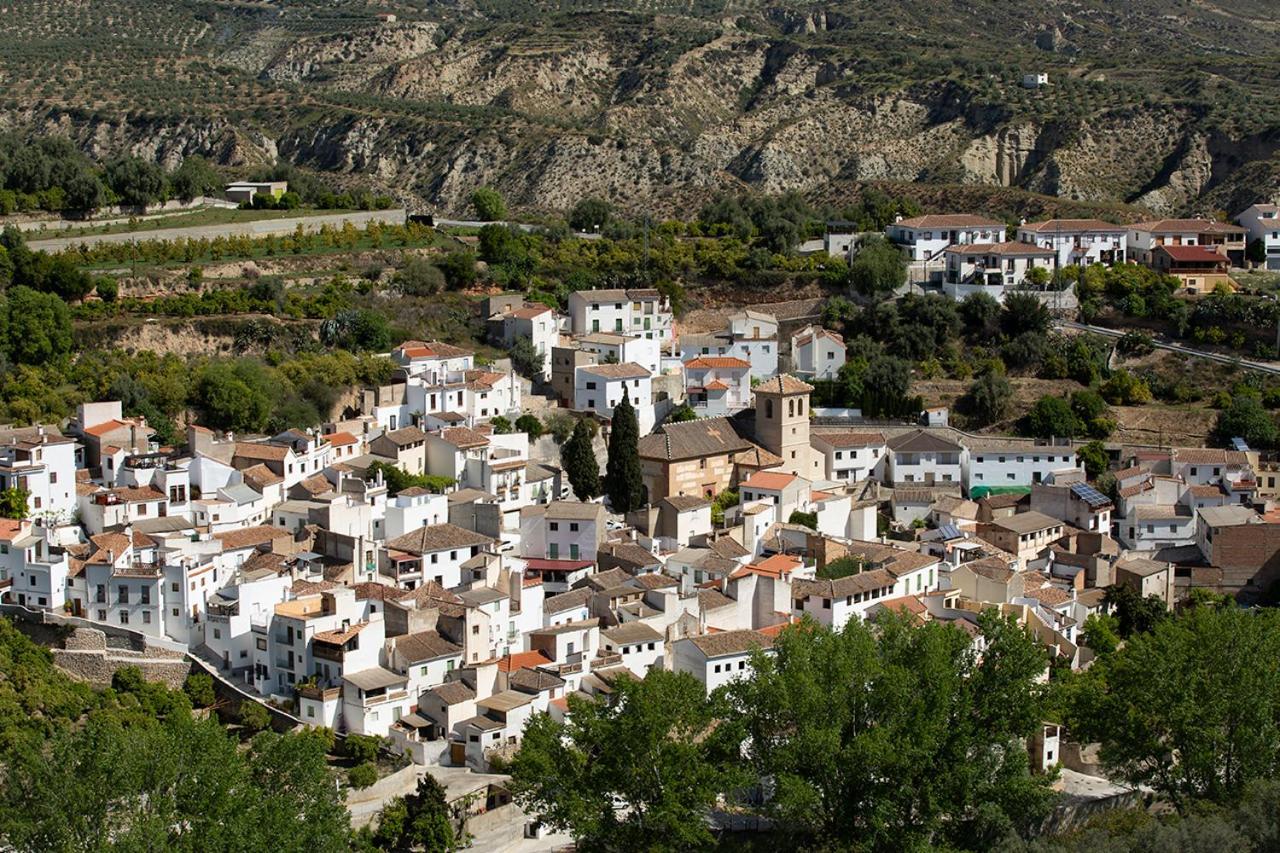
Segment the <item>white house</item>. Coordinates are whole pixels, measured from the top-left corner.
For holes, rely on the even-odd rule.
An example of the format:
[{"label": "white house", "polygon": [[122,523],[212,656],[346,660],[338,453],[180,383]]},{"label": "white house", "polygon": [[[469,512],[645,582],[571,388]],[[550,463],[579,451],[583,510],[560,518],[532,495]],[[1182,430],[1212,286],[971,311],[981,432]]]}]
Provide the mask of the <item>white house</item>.
[{"label": "white house", "polygon": [[579,350],[596,355],[595,364],[632,362],[641,365],[650,371],[652,375],[659,375],[661,371],[661,349],[659,340],[632,334],[607,332],[599,332],[576,336],[574,340]]},{"label": "white house", "polygon": [[611,418],[615,407],[626,394],[635,410],[639,424],[640,435],[646,435],[653,430],[656,418],[653,404],[650,372],[642,366],[633,363],[581,365],[575,369],[575,409],[595,413],[605,418]]},{"label": "white house", "polygon": [[76,509],[76,464],[77,446],[74,440],[51,432],[40,426],[32,429],[9,432],[4,443],[0,443],[0,490],[15,488],[27,491],[28,516],[68,520]]},{"label": "white house", "polygon": [[678,640],[673,644],[673,670],[690,674],[702,684],[709,693],[739,678],[749,677],[751,673],[750,655],[757,650],[768,650],[772,644],[772,638],[755,630],[735,630],[711,633]]},{"label": "white house", "polygon": [[824,477],[829,480],[852,483],[867,478],[882,478],[885,472],[888,447],[884,435],[878,432],[844,432],[811,433],[811,445],[824,457]]},{"label": "white house", "polygon": [[961,483],[967,451],[963,446],[933,433],[917,430],[894,437],[887,442],[889,461],[886,480],[890,483],[906,483],[930,486],[942,483]]},{"label": "white house", "polygon": [[604,508],[602,504],[573,501],[554,501],[544,506],[526,507],[521,513],[521,546],[523,556],[553,560],[583,561],[594,562],[606,535]]},{"label": "white house", "polygon": [[585,334],[593,332],[615,332],[641,336],[664,343],[672,339],[673,319],[668,302],[656,289],[599,289],[576,291],[569,296],[568,307],[573,334]]},{"label": "white house", "polygon": [[1023,285],[1032,269],[1040,268],[1052,272],[1055,250],[1023,242],[1012,241],[996,243],[980,243],[948,247],[945,252],[944,292],[953,299],[961,300],[975,293],[986,293],[999,301],[1003,300],[1006,291]]},{"label": "white house", "polygon": [[1047,480],[1052,472],[1076,468],[1075,453],[1071,446],[1030,445],[1017,443],[993,441],[970,441],[965,459],[963,485],[968,494],[978,487],[1030,486]]},{"label": "white house", "polygon": [[1162,219],[1141,222],[1129,225],[1127,235],[1127,254],[1129,259],[1149,266],[1154,264],[1156,248],[1162,246],[1203,246],[1230,259],[1233,264],[1243,264],[1245,245],[1249,232],[1243,227],[1205,219]]},{"label": "white house", "polygon": [[1236,217],[1236,223],[1247,229],[1249,242],[1261,241],[1265,251],[1264,267],[1268,270],[1280,270],[1280,205],[1259,203],[1250,206]]},{"label": "white house", "polygon": [[773,315],[749,309],[745,309],[729,316],[729,330],[731,341],[728,354],[743,359],[751,364],[751,377],[758,379],[766,379],[776,375],[778,371],[779,341],[779,324]]},{"label": "white house", "polygon": [[447,589],[452,589],[462,584],[462,565],[493,544],[491,537],[448,523],[423,527],[387,542],[385,555],[379,560],[379,572],[401,587],[413,589],[429,580]]},{"label": "white house", "polygon": [[700,417],[724,417],[751,406],[751,364],[743,359],[727,356],[700,356],[684,362],[686,395],[688,403]]},{"label": "white house", "polygon": [[1126,227],[1094,219],[1052,219],[1034,223],[1023,222],[1016,231],[1018,241],[1055,251],[1058,266],[1103,264],[1108,266],[1126,261]]},{"label": "white house", "polygon": [[650,669],[664,669],[665,653],[665,637],[646,623],[637,621],[625,623],[601,632],[602,652],[620,655],[622,664],[638,677],[643,678]]},{"label": "white house", "polygon": [[897,580],[891,573],[883,569],[874,569],[846,576],[835,580],[797,579],[792,582],[793,615],[798,618],[807,615],[826,627],[839,630],[852,618],[864,618],[868,609],[874,604],[892,597]]},{"label": "white house", "polygon": [[928,215],[907,219],[899,218],[885,229],[889,241],[903,248],[911,261],[932,260],[948,247],[959,245],[1003,243],[1006,239],[1006,226],[1000,222],[971,214],[951,214],[947,215]]},{"label": "white house", "polygon": [[527,339],[542,359],[542,380],[548,380],[551,375],[552,348],[556,345],[559,339],[559,330],[555,313],[548,306],[538,305],[528,305],[514,308],[491,319],[501,323],[503,345],[509,348],[518,340]]},{"label": "white house", "polygon": [[810,325],[792,335],[791,340],[792,373],[808,380],[816,379],[827,380],[835,379],[846,360],[846,347],[842,336],[820,326]]}]

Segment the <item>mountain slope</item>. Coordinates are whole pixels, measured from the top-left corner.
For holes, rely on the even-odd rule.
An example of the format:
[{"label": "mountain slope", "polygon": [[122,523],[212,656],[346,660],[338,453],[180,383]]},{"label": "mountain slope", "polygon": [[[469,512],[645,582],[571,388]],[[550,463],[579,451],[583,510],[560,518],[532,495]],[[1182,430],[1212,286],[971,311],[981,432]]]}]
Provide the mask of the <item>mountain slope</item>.
[{"label": "mountain slope", "polygon": [[[1280,187],[1280,99],[1276,25],[1265,2],[1050,0],[1030,10],[988,0],[817,3],[794,0],[655,0],[633,4],[475,0],[381,7],[398,18],[384,23],[364,3],[282,2],[271,4],[177,0],[0,0],[0,121],[9,126],[67,133],[96,155],[124,149],[171,162],[197,151],[234,166],[286,157],[301,165],[369,178],[408,201],[460,212],[472,188],[491,182],[524,207],[563,208],[589,193],[610,197],[624,207],[663,209],[688,194],[744,184],[764,190],[820,192],[833,181],[963,182],[1008,186],[1085,201],[1137,203],[1164,213],[1239,207]],[[1030,91],[1020,84],[1027,72],[1048,72],[1050,86]]]}]

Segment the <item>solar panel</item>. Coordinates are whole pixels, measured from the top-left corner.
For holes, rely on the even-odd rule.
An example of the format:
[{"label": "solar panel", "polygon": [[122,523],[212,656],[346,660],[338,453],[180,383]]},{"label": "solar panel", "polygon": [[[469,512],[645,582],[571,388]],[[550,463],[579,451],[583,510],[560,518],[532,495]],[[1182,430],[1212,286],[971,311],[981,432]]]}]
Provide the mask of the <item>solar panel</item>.
[{"label": "solar panel", "polygon": [[938,531],[942,538],[946,540],[962,538],[962,534],[956,526],[951,524],[947,524],[939,526]]},{"label": "solar panel", "polygon": [[1241,437],[1235,437],[1230,440],[1234,450],[1241,452],[1248,452],[1249,448],[1247,442]]},{"label": "solar panel", "polygon": [[1072,484],[1071,490],[1074,494],[1087,503],[1091,508],[1105,505],[1111,502],[1109,498],[1089,485],[1082,483]]}]

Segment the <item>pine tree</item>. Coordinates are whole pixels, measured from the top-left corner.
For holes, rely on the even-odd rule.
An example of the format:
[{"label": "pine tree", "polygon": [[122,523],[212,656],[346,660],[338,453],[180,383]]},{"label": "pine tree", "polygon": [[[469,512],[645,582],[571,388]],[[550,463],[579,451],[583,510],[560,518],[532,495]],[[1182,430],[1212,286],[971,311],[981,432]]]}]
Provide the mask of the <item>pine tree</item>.
[{"label": "pine tree", "polygon": [[562,448],[561,463],[575,495],[580,501],[587,501],[600,494],[599,470],[592,445],[592,436],[591,431],[585,420],[579,420],[575,426],[572,435]]},{"label": "pine tree", "polygon": [[644,491],[638,449],[639,428],[637,415],[626,394],[614,409],[612,418],[605,483],[605,488],[613,513],[626,513],[641,507],[644,501]]}]

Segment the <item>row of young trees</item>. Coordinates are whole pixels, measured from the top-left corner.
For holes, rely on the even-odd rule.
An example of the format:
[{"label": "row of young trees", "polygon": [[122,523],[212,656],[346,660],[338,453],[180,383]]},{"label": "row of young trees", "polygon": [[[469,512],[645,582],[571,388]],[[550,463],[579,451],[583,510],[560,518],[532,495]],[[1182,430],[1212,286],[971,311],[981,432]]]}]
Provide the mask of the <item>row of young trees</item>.
[{"label": "row of young trees", "polygon": [[[544,714],[531,720],[511,769],[514,790],[524,805],[587,849],[616,850],[650,847],[656,837],[681,850],[713,847],[708,813],[758,809],[776,822],[774,840],[793,849],[905,850],[1178,850],[1177,841],[1216,835],[1234,841],[1221,849],[1271,849],[1280,839],[1280,785],[1271,781],[1280,766],[1280,613],[1243,611],[1220,597],[1198,593],[1183,614],[1169,615],[1163,604],[1114,587],[1107,595],[1118,616],[1091,619],[1084,637],[1100,655],[1090,670],[1074,673],[1059,668],[1045,685],[1045,652],[1018,623],[989,612],[979,619],[984,649],[977,655],[970,636],[952,626],[885,615],[873,625],[855,621],[836,633],[808,621],[783,629],[771,649],[752,655],[753,674],[705,696],[701,685],[686,675],[654,670],[642,680],[620,679],[610,697],[570,698],[570,716],[563,724]],[[1070,739],[1101,742],[1103,763],[1113,777],[1153,791],[1175,809],[1174,817],[1157,818],[1135,809],[1062,837],[1036,838],[1055,802],[1051,775],[1029,775],[1024,740],[1040,722],[1054,719],[1066,723]]]}]

